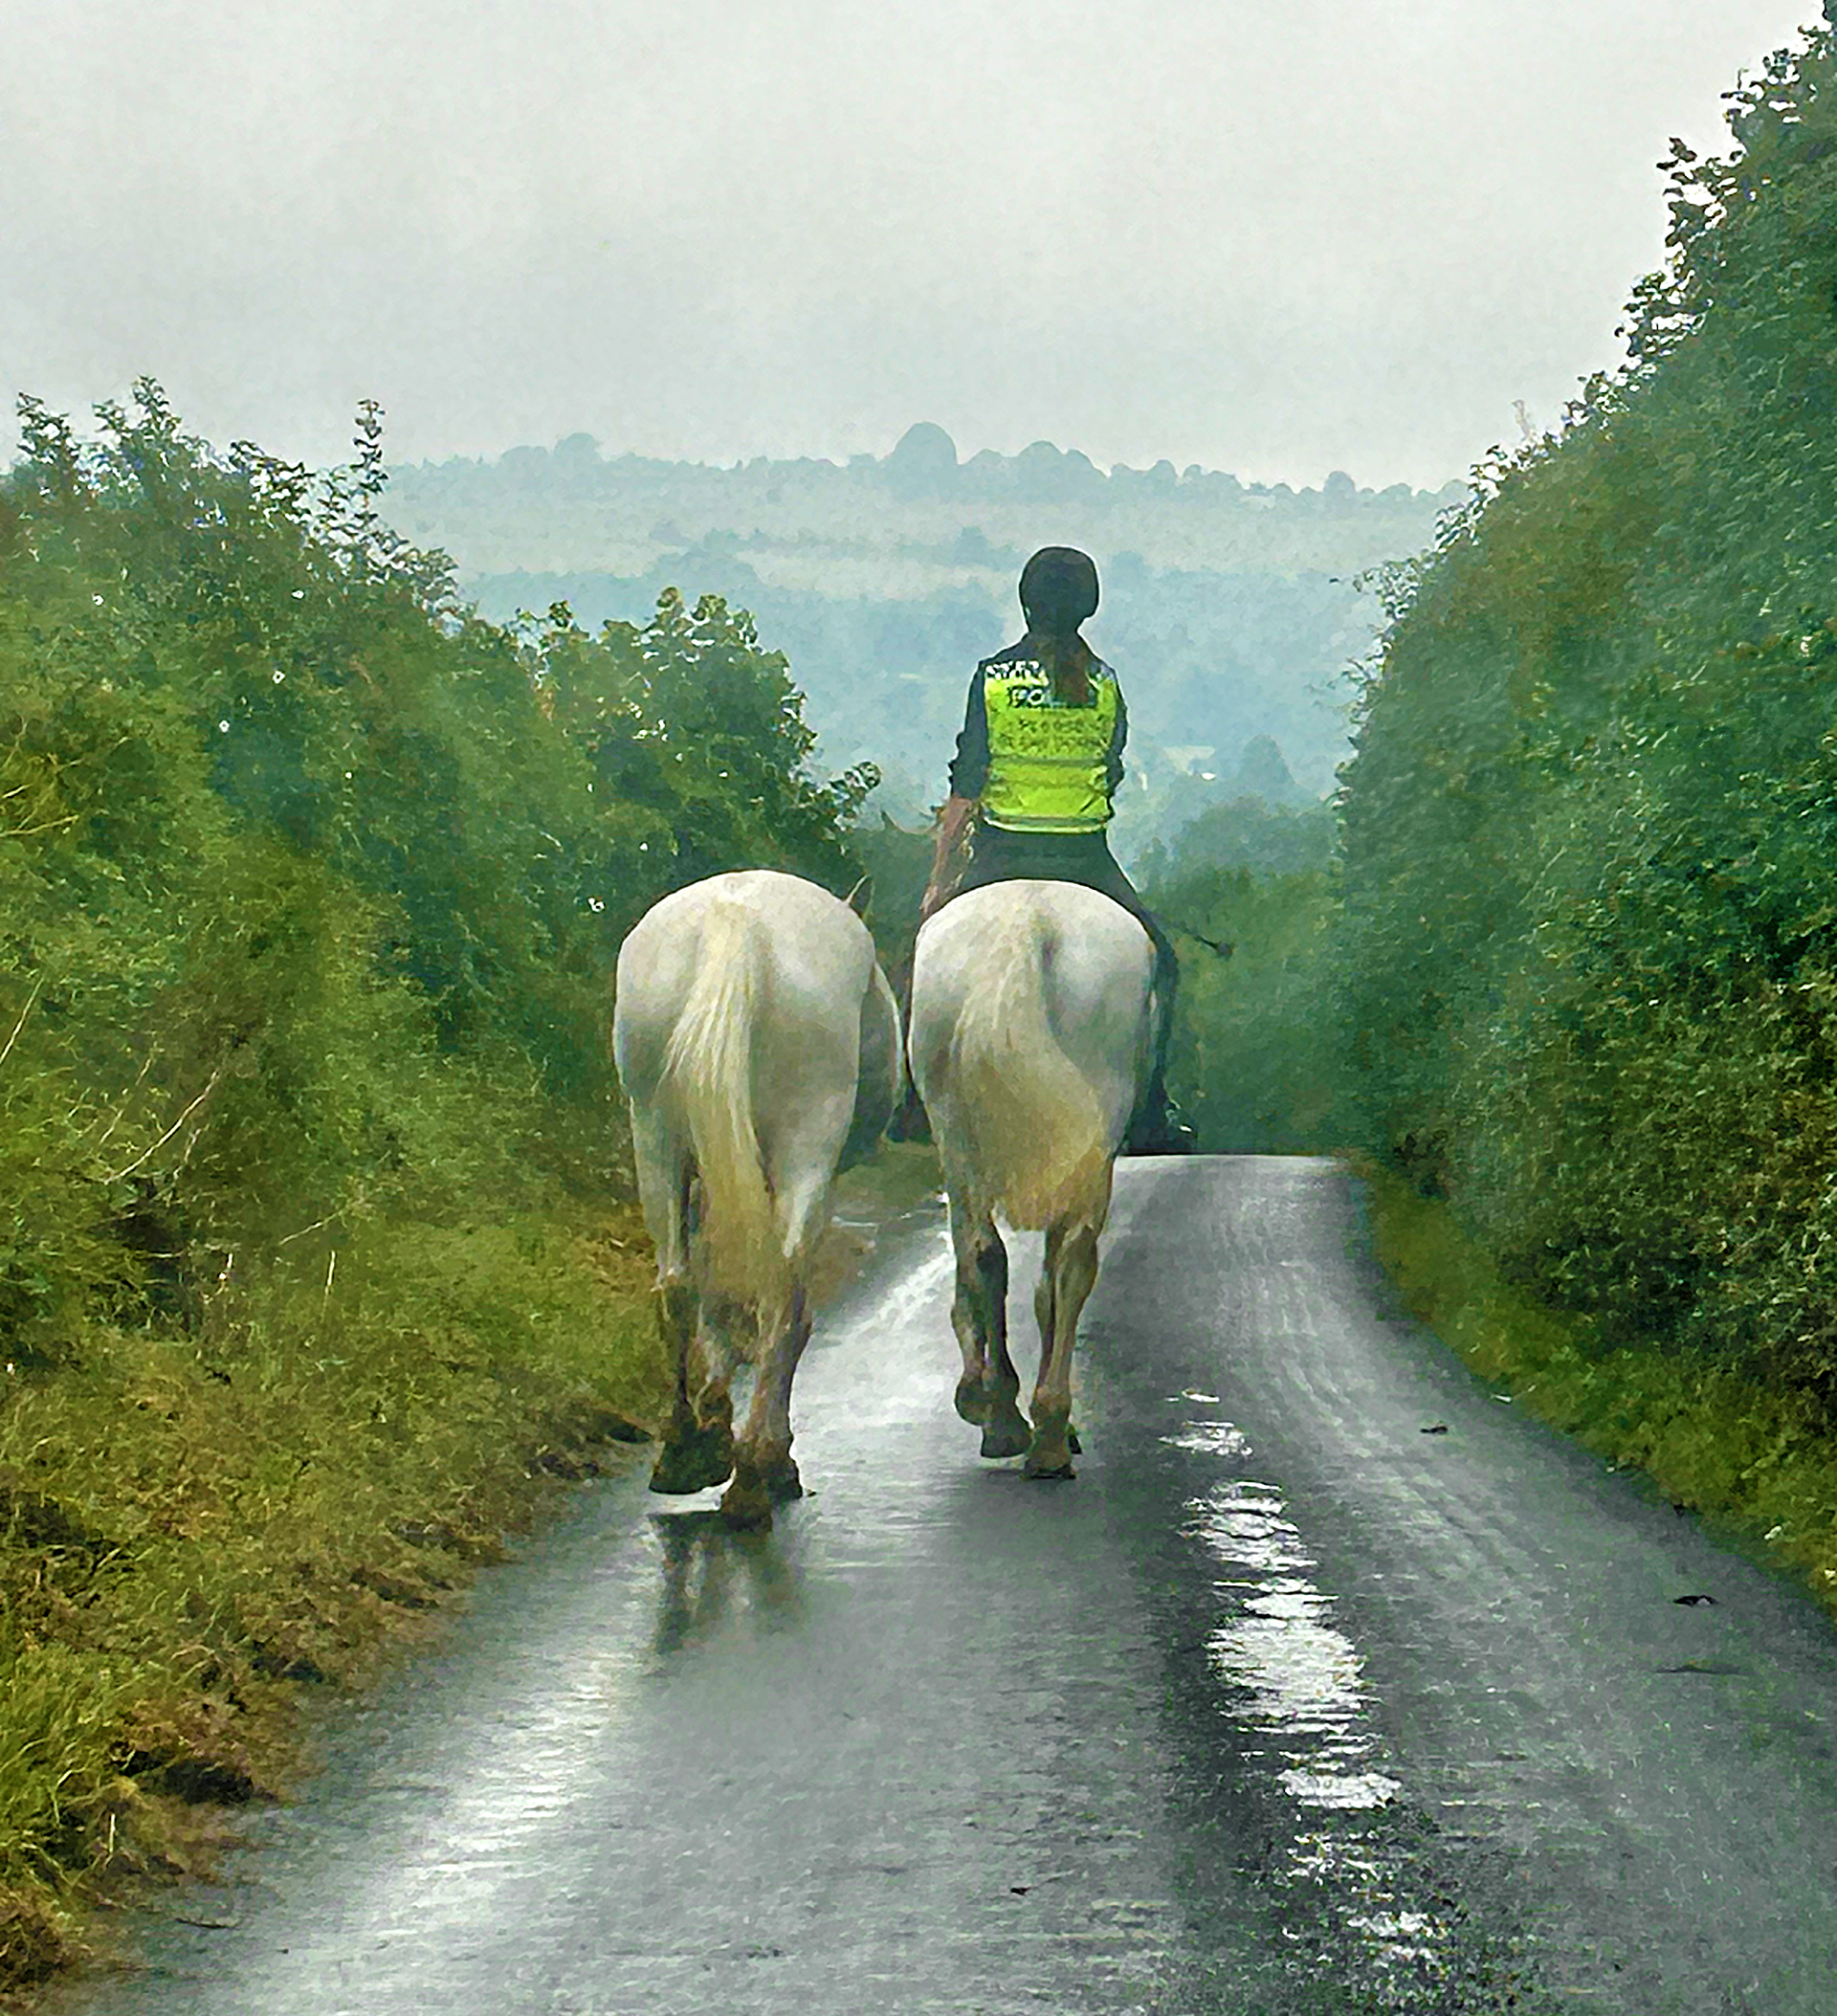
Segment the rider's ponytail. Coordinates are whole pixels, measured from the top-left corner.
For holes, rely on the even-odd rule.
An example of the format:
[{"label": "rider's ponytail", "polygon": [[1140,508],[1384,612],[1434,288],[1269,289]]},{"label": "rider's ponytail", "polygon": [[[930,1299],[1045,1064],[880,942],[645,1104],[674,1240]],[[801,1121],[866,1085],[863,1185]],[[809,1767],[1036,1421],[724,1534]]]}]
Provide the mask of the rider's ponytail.
[{"label": "rider's ponytail", "polygon": [[1085,706],[1090,700],[1090,672],[1096,658],[1083,638],[1074,631],[1069,636],[1029,633],[1033,654],[1051,676],[1055,699],[1062,705]]}]

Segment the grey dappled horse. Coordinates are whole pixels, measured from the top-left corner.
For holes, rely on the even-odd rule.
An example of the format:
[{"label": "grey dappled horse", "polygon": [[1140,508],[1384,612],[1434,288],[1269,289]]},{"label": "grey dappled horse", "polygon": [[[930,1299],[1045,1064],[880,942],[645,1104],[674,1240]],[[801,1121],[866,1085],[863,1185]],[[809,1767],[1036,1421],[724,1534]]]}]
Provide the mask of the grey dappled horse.
[{"label": "grey dappled horse", "polygon": [[[1144,930],[1118,903],[1079,884],[1016,880],[977,888],[947,902],[921,929],[916,945],[908,1055],[942,1158],[956,1262],[953,1319],[964,1362],[955,1399],[959,1414],[983,1428],[982,1454],[996,1457],[1027,1452],[1026,1473],[1039,1478],[1072,1476],[1071,1367],[1077,1319],[1097,1274],[1098,1240],[1108,1214],[1114,1160],[1152,1059],[1154,949]],[[1007,1253],[994,1220],[999,1210],[1014,1229],[1046,1231],[1045,1263],[1035,1299],[1043,1349],[1029,1426],[1017,1404],[1019,1382],[1006,1337]]]},{"label": "grey dappled horse", "polygon": [[[810,1265],[830,1220],[830,1186],[839,1165],[873,1149],[900,1093],[898,1013],[867,929],[847,905],[810,882],[771,870],[721,874],[664,897],[627,935],[618,958],[613,1052],[630,1107],[640,1198],[656,1252],[658,1324],[675,1364],[674,1415],[651,1482],[660,1492],[693,1492],[734,1476],[721,1510],[737,1525],[770,1525],[772,1500],[800,1495],[789,1420],[790,1385],[811,1325]],[[733,1436],[729,1379],[742,1357],[757,1366],[751,1408],[741,1435]]]}]

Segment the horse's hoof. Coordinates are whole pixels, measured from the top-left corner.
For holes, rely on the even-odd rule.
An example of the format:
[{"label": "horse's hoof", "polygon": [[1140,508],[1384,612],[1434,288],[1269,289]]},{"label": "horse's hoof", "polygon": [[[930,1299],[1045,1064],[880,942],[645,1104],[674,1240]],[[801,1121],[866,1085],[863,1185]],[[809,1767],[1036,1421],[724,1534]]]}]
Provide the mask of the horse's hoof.
[{"label": "horse's hoof", "polygon": [[1074,1428],[1069,1428],[1067,1433],[1068,1447],[1072,1455],[1076,1456],[1083,1453],[1081,1441]]},{"label": "horse's hoof", "polygon": [[998,1459],[1022,1454],[1028,1450],[1029,1438],[1025,1424],[993,1422],[985,1427],[979,1452],[984,1458]]},{"label": "horse's hoof", "polygon": [[666,1444],[657,1456],[650,1481],[651,1491],[665,1495],[689,1495],[721,1483],[731,1474],[734,1465],[732,1437],[723,1429],[700,1429]]},{"label": "horse's hoof", "polygon": [[1073,1479],[1074,1473],[1071,1456],[1076,1443],[1070,1433],[1069,1425],[1063,1432],[1051,1427],[1035,1429],[1023,1471],[1029,1478],[1041,1481]]},{"label": "horse's hoof", "polygon": [[771,1529],[773,1522],[772,1498],[764,1483],[755,1475],[742,1479],[737,1476],[721,1498],[719,1511],[725,1523],[736,1530],[764,1532]]},{"label": "horse's hoof", "polygon": [[1024,1473],[1028,1478],[1037,1481],[1068,1481],[1074,1478],[1075,1473],[1071,1461],[1054,1462],[1029,1453],[1024,1468]]},{"label": "horse's hoof", "polygon": [[955,1391],[954,1404],[960,1418],[972,1425],[983,1426],[988,1415],[988,1399],[985,1385],[982,1380],[965,1377],[959,1382]]}]

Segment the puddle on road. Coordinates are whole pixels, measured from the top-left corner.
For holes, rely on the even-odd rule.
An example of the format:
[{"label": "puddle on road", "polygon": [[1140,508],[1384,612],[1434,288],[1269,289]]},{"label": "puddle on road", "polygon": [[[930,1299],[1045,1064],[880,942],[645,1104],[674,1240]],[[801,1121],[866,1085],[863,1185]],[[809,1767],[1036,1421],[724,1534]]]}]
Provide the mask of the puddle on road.
[{"label": "puddle on road", "polygon": [[[1229,1693],[1228,1712],[1245,1735],[1244,1755],[1268,1762],[1272,1782],[1295,1807],[1279,1877],[1309,1889],[1345,1937],[1385,1969],[1420,1969],[1447,1951],[1451,1928],[1436,1914],[1416,1908],[1408,1858],[1375,1834],[1374,1820],[1404,1789],[1388,1772],[1367,1717],[1361,1656],[1352,1640],[1336,1626],[1334,1601],[1310,1579],[1316,1564],[1274,1486],[1236,1473],[1187,1503],[1184,1532],[1210,1556],[1222,1614],[1206,1639],[1208,1663]],[[1228,1421],[1194,1419],[1161,1439],[1170,1448],[1242,1463],[1252,1454],[1247,1438]]]},{"label": "puddle on road", "polygon": [[1236,1456],[1249,1456],[1250,1447],[1238,1429],[1227,1423],[1193,1423],[1180,1433],[1161,1438],[1167,1446],[1193,1452]]}]

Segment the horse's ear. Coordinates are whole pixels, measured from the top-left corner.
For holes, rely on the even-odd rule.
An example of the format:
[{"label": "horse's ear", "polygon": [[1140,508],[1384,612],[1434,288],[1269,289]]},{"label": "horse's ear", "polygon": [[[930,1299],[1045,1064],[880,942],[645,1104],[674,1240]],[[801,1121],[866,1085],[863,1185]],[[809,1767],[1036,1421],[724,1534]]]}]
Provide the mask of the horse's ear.
[{"label": "horse's ear", "polygon": [[872,899],[873,888],[872,876],[864,875],[857,882],[846,899],[849,908],[859,918],[864,918]]}]

